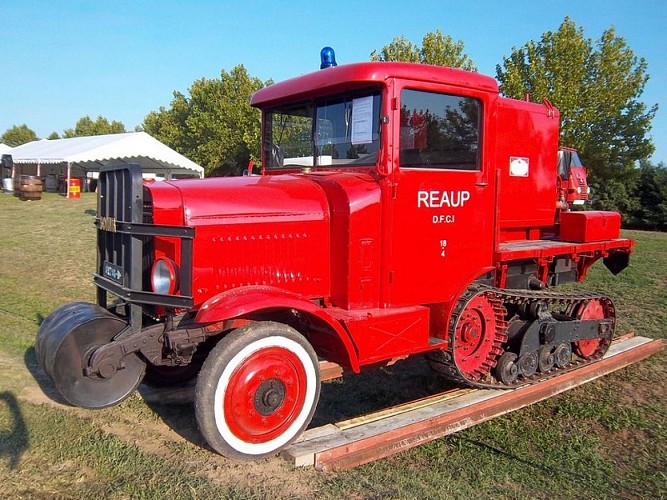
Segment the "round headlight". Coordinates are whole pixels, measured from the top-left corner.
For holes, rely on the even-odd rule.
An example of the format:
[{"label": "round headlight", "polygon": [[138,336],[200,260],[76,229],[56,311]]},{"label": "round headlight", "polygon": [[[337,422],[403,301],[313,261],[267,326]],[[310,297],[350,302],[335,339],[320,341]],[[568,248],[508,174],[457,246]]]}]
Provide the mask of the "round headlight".
[{"label": "round headlight", "polygon": [[591,190],[590,186],[588,187],[587,188],[587,194],[590,194]]},{"label": "round headlight", "polygon": [[175,263],[169,259],[163,258],[156,260],[152,268],[151,277],[152,288],[155,293],[164,294],[173,294],[177,288],[177,276]]},{"label": "round headlight", "polygon": [[582,189],[579,185],[577,188],[577,193],[580,194],[582,193]]}]

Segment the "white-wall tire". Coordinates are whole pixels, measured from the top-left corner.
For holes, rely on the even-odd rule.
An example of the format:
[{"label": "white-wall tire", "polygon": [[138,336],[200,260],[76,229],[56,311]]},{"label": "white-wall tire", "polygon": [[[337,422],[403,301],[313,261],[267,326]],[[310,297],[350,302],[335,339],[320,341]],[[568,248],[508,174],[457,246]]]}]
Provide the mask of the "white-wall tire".
[{"label": "white-wall tire", "polygon": [[257,322],[240,328],[230,333],[219,342],[206,359],[198,378],[195,399],[196,418],[202,435],[213,449],[224,456],[239,459],[256,459],[273,455],[294,441],[310,423],[319,399],[320,381],[317,357],[312,347],[303,336],[287,325],[271,322]]}]

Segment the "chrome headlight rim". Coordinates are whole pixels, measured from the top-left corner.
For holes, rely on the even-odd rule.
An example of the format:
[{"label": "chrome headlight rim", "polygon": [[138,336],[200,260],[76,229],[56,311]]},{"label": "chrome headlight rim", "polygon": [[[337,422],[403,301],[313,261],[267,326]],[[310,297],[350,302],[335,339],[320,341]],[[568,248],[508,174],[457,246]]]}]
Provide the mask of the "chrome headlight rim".
[{"label": "chrome headlight rim", "polygon": [[159,258],[153,264],[151,272],[151,284],[153,292],[164,295],[172,295],[178,290],[177,276],[178,276],[176,264],[171,259],[165,258]]}]

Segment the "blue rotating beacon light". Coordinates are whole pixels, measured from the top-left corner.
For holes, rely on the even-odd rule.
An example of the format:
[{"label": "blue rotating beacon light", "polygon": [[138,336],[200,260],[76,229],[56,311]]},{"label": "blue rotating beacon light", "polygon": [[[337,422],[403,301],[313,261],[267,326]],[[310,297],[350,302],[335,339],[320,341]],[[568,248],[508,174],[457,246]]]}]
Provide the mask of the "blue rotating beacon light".
[{"label": "blue rotating beacon light", "polygon": [[327,46],[322,49],[320,54],[321,58],[321,62],[320,69],[338,66],[335,59],[335,53],[333,48]]}]

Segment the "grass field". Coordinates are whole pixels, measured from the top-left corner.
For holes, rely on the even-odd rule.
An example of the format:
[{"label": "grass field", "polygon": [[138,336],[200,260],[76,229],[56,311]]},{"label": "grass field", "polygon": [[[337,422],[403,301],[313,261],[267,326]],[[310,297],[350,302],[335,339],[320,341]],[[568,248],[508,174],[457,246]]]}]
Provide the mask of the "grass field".
[{"label": "grass field", "polygon": [[[187,405],[164,406],[148,405],[136,394],[117,407],[93,412],[60,405],[44,395],[40,385],[49,393],[49,386],[35,366],[33,347],[39,321],[63,303],[95,300],[91,277],[95,260],[94,195],[84,193],[80,200],[69,200],[47,193],[41,201],[25,202],[6,194],[0,196],[0,497],[11,498],[306,498],[667,498],[667,374],[664,351],[652,358],[553,399],[389,458],[344,473],[318,473],[311,470],[292,470],[280,457],[249,463],[236,463],[207,451],[196,428],[193,409]],[[667,321],[667,234],[626,232],[638,241],[630,268],[615,278],[600,264],[593,267],[584,287],[608,292],[615,300],[620,323],[617,334],[631,330],[648,337],[664,338]],[[403,396],[392,390],[420,392],[428,377],[420,372],[406,373],[397,366],[353,380],[339,380],[324,385],[322,402],[314,420],[318,423],[331,422],[355,408],[366,407],[369,401],[388,405]]]}]

